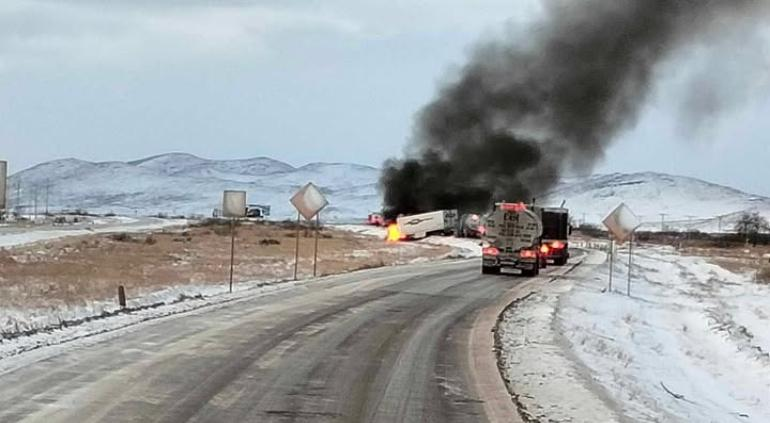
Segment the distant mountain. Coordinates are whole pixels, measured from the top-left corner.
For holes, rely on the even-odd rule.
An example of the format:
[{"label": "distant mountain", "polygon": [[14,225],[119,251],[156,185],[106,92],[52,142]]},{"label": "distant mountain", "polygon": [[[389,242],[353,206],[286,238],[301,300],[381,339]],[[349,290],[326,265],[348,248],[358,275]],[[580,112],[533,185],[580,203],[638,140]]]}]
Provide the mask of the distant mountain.
[{"label": "distant mountain", "polygon": [[[226,189],[247,190],[249,203],[271,204],[273,218],[293,218],[296,214],[288,200],[294,192],[307,182],[315,182],[329,198],[330,204],[321,217],[331,220],[351,220],[364,218],[369,212],[381,209],[381,198],[377,188],[379,169],[348,163],[312,163],[296,168],[286,163],[266,157],[237,160],[211,160],[184,153],[171,153],[129,162],[108,162],[96,163],[75,159],[57,160],[41,164],[13,175],[10,182],[9,199],[12,207],[16,202],[15,182],[21,180],[23,205],[32,205],[36,189],[40,206],[44,203],[45,188],[48,184],[50,207],[55,210],[80,208],[100,213],[210,215],[213,209],[220,207],[222,191]],[[723,229],[731,229],[742,211],[758,211],[770,219],[770,198],[745,193],[735,189],[693,178],[650,172],[640,173],[595,175],[585,178],[564,180],[537,202],[558,206],[563,200],[577,222],[599,223],[619,203],[624,202],[645,221],[644,229],[660,229],[661,212],[667,225],[679,229],[690,227],[695,229],[716,231],[721,223]]]},{"label": "distant mountain", "polygon": [[222,190],[230,189],[247,190],[249,203],[268,204],[272,206],[272,218],[290,218],[296,214],[288,199],[302,186],[308,182],[317,184],[330,199],[330,205],[321,216],[325,219],[342,220],[363,216],[381,207],[376,187],[379,172],[376,168],[349,163],[313,163],[297,168],[286,163],[265,157],[237,160],[211,160],[184,153],[171,153],[129,162],[106,162],[96,163],[75,159],[57,160],[41,164],[10,176],[10,206],[17,202],[15,188],[17,181],[21,181],[21,203],[29,207],[33,205],[36,190],[40,208],[48,185],[50,209],[84,209],[95,213],[140,214],[164,213],[176,215],[211,214],[213,209],[221,207]]},{"label": "distant mountain", "polygon": [[550,204],[557,204],[566,199],[565,207],[569,208],[574,219],[597,224],[615,207],[622,202],[626,203],[644,223],[642,229],[656,230],[661,228],[661,219],[664,226],[677,229],[691,228],[706,231],[717,231],[720,227],[724,230],[732,229],[739,215],[745,211],[757,211],[770,219],[770,198],[746,193],[733,188],[711,183],[695,178],[651,172],[642,173],[594,175],[586,178],[565,180],[547,194],[545,201]]}]

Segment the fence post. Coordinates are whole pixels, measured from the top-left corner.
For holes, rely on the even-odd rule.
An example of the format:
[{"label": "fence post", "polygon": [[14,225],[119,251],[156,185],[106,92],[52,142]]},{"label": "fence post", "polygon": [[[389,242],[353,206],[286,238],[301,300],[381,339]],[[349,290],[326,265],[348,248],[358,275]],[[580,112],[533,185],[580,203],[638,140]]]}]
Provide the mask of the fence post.
[{"label": "fence post", "polygon": [[121,309],[125,309],[126,307],[126,299],[124,286],[120,285],[118,288],[118,302]]}]

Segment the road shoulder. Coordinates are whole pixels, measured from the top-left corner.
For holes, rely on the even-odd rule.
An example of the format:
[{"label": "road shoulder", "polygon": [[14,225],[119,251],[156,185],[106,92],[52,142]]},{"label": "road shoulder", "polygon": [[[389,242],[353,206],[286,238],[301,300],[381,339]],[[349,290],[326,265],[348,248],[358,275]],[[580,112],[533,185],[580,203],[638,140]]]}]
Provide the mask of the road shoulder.
[{"label": "road shoulder", "polygon": [[560,296],[569,291],[574,280],[589,275],[594,266],[604,261],[604,253],[589,250],[581,264],[572,271],[568,268],[548,275],[531,289],[518,290],[518,294],[501,315],[495,337],[500,369],[520,421],[528,422],[549,421],[584,421],[589,422],[598,421],[609,422],[622,420],[604,393],[592,383],[587,370],[582,368],[579,363],[572,359],[559,332],[555,310]]}]

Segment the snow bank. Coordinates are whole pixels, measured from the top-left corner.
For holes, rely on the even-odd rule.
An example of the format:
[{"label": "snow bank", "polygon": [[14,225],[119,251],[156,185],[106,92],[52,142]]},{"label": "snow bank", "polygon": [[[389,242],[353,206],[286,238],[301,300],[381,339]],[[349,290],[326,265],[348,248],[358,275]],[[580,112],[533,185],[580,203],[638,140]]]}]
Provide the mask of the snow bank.
[{"label": "snow bank", "polygon": [[89,235],[97,233],[136,232],[144,232],[163,229],[168,227],[185,225],[189,222],[184,219],[169,219],[113,217],[109,218],[100,218],[85,224],[63,228],[48,226],[41,226],[25,228],[12,227],[4,228],[0,233],[0,248],[15,247],[45,241],[67,237]]},{"label": "snow bank", "polygon": [[127,301],[127,310],[120,310],[116,301],[91,301],[80,306],[51,309],[26,310],[3,309],[3,318],[0,322],[0,371],[2,371],[2,359],[45,346],[55,345],[136,324],[140,322],[196,309],[207,306],[265,294],[281,289],[286,289],[308,281],[258,281],[234,284],[234,293],[229,293],[229,285],[185,285],[141,293],[134,298]]},{"label": "snow bank", "polygon": [[[564,297],[559,308],[559,322],[574,351],[630,418],[640,421],[663,421],[770,422],[770,318],[767,309],[770,287],[754,284],[750,276],[732,273],[701,258],[680,256],[672,248],[642,248],[633,264],[631,298],[617,292],[601,293],[606,283],[606,267],[598,279],[589,279],[578,282],[570,294]],[[629,267],[619,262],[617,266],[618,281],[624,281]]]},{"label": "snow bank", "polygon": [[442,245],[452,247],[455,252],[455,256],[463,258],[470,258],[481,257],[481,248],[479,239],[469,238],[445,237],[443,236],[431,236],[416,242],[435,245]]},{"label": "snow bank", "polygon": [[[473,258],[481,256],[480,240],[471,238],[462,238],[447,236],[431,236],[426,238],[414,241],[402,241],[403,244],[424,244],[446,246],[453,248],[453,253],[448,257],[457,258]],[[334,225],[334,228],[369,236],[374,236],[383,239],[387,237],[387,229],[383,227],[368,225]]]},{"label": "snow bank", "polygon": [[561,421],[610,421],[614,420],[684,422],[770,422],[770,314],[767,310],[770,286],[752,283],[752,276],[732,273],[701,258],[681,256],[671,248],[653,247],[639,249],[632,267],[631,297],[625,295],[628,266],[623,255],[615,263],[615,287],[607,293],[608,267],[606,263],[544,287],[539,293],[516,305],[501,323],[506,374],[513,380],[518,377],[516,388],[524,405],[538,417]]}]

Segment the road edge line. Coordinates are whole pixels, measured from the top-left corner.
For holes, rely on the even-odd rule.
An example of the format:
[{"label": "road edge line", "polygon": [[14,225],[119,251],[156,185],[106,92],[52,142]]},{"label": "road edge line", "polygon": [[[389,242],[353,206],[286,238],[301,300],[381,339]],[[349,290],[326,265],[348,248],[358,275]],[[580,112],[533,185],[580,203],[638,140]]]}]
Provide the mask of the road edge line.
[{"label": "road edge line", "polygon": [[581,260],[569,266],[565,271],[550,275],[546,278],[533,278],[516,285],[510,289],[497,301],[479,312],[473,322],[468,339],[468,363],[470,375],[476,392],[482,402],[482,407],[489,422],[494,423],[510,422],[523,423],[528,421],[522,413],[521,409],[500,365],[500,346],[497,333],[504,314],[511,307],[523,299],[534,293],[539,285],[551,283],[571,272],[583,262],[582,257]]}]

